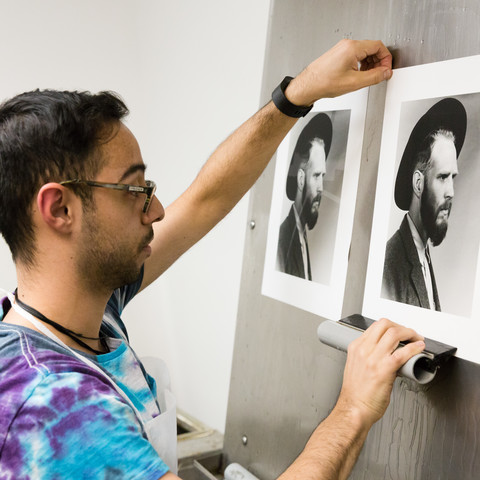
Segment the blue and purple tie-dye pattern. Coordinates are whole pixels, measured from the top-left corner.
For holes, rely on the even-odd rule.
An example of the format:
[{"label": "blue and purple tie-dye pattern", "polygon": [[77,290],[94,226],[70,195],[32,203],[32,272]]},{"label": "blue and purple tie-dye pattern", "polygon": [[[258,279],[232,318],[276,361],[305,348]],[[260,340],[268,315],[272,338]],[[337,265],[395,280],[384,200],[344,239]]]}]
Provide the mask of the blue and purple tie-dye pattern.
[{"label": "blue and purple tie-dye pattern", "polygon": [[[0,323],[0,480],[45,479],[158,479],[169,470],[143,435],[142,428],[131,407],[115,390],[103,375],[74,357],[41,334],[26,328]],[[151,416],[158,415],[159,411],[153,394],[130,347],[122,340],[114,339],[115,351],[96,357],[98,362],[117,382],[142,413]],[[137,285],[126,288],[131,290],[117,297],[129,300],[138,289]],[[114,309],[118,314],[124,306],[109,302],[110,315]]]}]

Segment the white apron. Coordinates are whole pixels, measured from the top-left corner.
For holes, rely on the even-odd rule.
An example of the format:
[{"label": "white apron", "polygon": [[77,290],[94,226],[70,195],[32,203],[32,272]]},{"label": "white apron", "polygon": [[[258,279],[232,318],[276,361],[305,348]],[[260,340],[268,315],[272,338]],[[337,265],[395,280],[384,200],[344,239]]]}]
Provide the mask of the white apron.
[{"label": "white apron", "polygon": [[[8,296],[13,308],[17,313],[30,322],[40,331],[52,340],[66,349],[84,363],[103,375],[131,407],[146,433],[148,440],[162,459],[174,474],[177,475],[177,441],[176,408],[175,398],[169,389],[168,380],[168,371],[166,365],[160,360],[156,366],[157,372],[151,372],[157,384],[157,400],[160,408],[161,414],[154,418],[146,414],[150,418],[145,418],[137,409],[123,390],[98,365],[68,346],[63,342],[41,322],[15,302],[15,296],[1,289]],[[104,315],[104,320],[127,342],[125,335],[116,329],[108,317]]]}]

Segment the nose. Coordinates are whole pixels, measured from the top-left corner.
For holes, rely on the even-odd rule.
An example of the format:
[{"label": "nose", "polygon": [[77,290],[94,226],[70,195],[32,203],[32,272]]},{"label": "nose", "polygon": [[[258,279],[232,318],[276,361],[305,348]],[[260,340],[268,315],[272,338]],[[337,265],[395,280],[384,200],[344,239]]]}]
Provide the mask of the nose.
[{"label": "nose", "polygon": [[143,223],[148,224],[154,223],[162,220],[165,215],[165,211],[163,206],[159,199],[154,195],[151,200],[150,205],[146,213],[142,214],[144,219]]},{"label": "nose", "polygon": [[447,182],[445,194],[446,199],[450,199],[454,197],[454,178],[452,177],[450,177]]},{"label": "nose", "polygon": [[323,186],[324,176],[322,175],[320,175],[317,184],[317,193],[322,193],[323,191]]}]

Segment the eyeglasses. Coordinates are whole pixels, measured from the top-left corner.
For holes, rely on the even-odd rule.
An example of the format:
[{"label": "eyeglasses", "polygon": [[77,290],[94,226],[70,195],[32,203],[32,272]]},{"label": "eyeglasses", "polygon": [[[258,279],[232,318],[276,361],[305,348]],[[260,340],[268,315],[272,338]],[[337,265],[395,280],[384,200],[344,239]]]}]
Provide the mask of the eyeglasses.
[{"label": "eyeglasses", "polygon": [[86,180],[75,179],[60,182],[59,181],[60,185],[70,185],[83,184],[94,187],[110,188],[111,189],[127,191],[131,193],[138,194],[146,194],[145,202],[143,206],[143,213],[147,213],[151,200],[154,195],[156,190],[156,186],[155,182],[149,180],[145,181],[146,187],[141,186],[124,184],[110,183],[101,182]]}]

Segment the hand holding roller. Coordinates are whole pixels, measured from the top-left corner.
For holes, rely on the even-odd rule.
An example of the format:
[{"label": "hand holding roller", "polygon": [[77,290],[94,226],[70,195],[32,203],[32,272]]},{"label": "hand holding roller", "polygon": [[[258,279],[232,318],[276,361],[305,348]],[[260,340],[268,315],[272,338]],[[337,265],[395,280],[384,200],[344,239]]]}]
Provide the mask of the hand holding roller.
[{"label": "hand holding roller", "polygon": [[[414,356],[399,370],[398,374],[414,380],[420,384],[425,384],[432,381],[440,364],[443,363],[455,353],[456,348],[430,339],[425,338],[425,350],[421,353]],[[317,330],[317,334],[320,341],[325,344],[346,352],[349,344],[363,333],[374,321],[356,313],[337,322],[328,320],[321,323]]]}]

